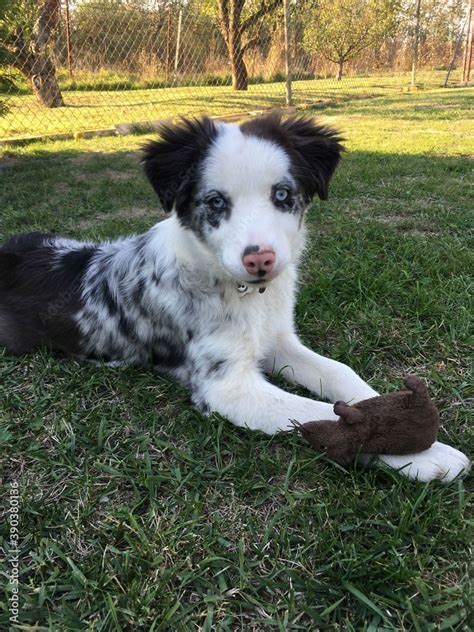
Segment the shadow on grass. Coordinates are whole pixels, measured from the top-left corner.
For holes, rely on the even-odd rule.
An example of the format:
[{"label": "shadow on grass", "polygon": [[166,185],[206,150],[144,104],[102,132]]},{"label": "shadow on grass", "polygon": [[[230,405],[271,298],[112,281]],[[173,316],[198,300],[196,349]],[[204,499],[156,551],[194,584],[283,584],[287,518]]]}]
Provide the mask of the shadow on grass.
[{"label": "shadow on grass", "polygon": [[[15,231],[39,229],[61,231],[65,225],[73,226],[74,220],[89,219],[127,207],[158,208],[158,203],[141,170],[139,148],[149,135],[37,144],[24,148],[6,151],[0,163],[0,176],[2,183],[0,194],[0,233],[2,238]],[[366,205],[370,207],[377,203],[377,212],[383,212],[383,202],[395,197],[407,201],[412,200],[416,208],[421,194],[428,214],[430,203],[436,205],[438,198],[454,208],[458,197],[464,205],[467,192],[465,182],[469,176],[471,164],[468,158],[431,156],[426,154],[404,154],[352,151],[347,154],[332,184],[331,203],[346,199],[349,212],[352,201],[367,196]],[[133,214],[130,215],[130,231],[135,230]],[[141,221],[136,225],[141,229],[143,225]]]}]

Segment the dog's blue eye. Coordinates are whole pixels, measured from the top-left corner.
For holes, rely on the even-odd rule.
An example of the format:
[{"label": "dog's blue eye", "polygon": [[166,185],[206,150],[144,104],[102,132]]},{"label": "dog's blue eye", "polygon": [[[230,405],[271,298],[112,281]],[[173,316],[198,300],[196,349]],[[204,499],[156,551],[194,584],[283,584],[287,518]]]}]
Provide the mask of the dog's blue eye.
[{"label": "dog's blue eye", "polygon": [[221,196],[216,195],[209,200],[209,205],[215,210],[223,210],[227,205],[225,199]]},{"label": "dog's blue eye", "polygon": [[289,195],[288,189],[280,188],[276,189],[274,194],[275,200],[279,202],[283,202],[287,200]]}]

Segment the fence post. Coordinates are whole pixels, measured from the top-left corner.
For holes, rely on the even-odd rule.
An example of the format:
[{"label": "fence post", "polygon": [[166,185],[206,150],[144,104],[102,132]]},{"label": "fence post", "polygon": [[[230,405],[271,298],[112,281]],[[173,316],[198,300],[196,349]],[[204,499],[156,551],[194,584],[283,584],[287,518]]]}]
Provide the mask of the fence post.
[{"label": "fence post", "polygon": [[291,64],[291,53],[290,48],[291,44],[290,39],[290,15],[289,0],[284,0],[284,27],[285,49],[285,61],[286,83],[286,106],[292,106],[292,87]]},{"label": "fence post", "polygon": [[414,88],[416,84],[416,78],[418,58],[419,33],[420,29],[420,18],[421,4],[421,0],[417,0],[416,15],[415,31],[415,35],[413,53],[412,70],[411,83],[411,87]]},{"label": "fence post", "polygon": [[73,80],[72,63],[71,34],[70,29],[70,21],[69,0],[65,0],[65,17],[66,37],[67,55],[67,59],[69,79]]},{"label": "fence post", "polygon": [[470,80],[471,65],[472,59],[473,37],[473,20],[472,22],[473,4],[471,0],[468,19],[468,24],[466,41],[464,54],[463,65],[463,72],[462,79],[463,83],[468,83]]},{"label": "fence post", "polygon": [[178,71],[180,51],[181,41],[182,19],[182,8],[179,9],[178,20],[177,30],[176,49],[175,54],[174,73],[176,77]]},{"label": "fence post", "polygon": [[165,66],[165,71],[166,81],[168,81],[170,73],[170,62],[171,40],[171,16],[170,7],[168,4],[166,8],[167,20],[166,43]]}]

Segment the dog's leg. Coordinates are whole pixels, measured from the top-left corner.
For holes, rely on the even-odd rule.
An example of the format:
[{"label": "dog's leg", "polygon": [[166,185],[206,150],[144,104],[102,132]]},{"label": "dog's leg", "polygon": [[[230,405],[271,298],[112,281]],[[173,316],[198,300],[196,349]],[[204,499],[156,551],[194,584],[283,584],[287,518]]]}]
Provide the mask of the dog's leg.
[{"label": "dog's leg", "polygon": [[304,346],[292,331],[287,334],[279,336],[273,349],[266,359],[266,369],[271,373],[280,374],[290,382],[301,384],[322,398],[334,402],[340,400],[353,404],[361,400],[376,396],[378,393],[362,380],[351,368],[344,364],[317,354]]},{"label": "dog's leg", "polygon": [[428,450],[410,455],[380,455],[374,460],[372,455],[360,455],[358,460],[362,463],[370,463],[379,466],[385,465],[398,471],[409,478],[427,482],[431,480],[440,479],[444,482],[449,482],[461,474],[466,475],[471,467],[468,457],[458,450],[446,444],[435,442]]},{"label": "dog's leg", "polygon": [[[319,355],[305,347],[292,332],[285,336],[280,336],[273,352],[269,356],[266,363],[268,370],[281,373],[286,379],[303,385],[320,396],[331,401],[343,400],[352,404],[378,394],[346,365]],[[375,464],[385,465],[398,470],[408,478],[426,481],[438,479],[448,482],[463,472],[467,473],[470,468],[469,459],[461,452],[443,443],[435,442],[428,450],[410,455],[380,455],[377,459],[370,455],[360,455],[359,461],[365,463],[371,461]]]},{"label": "dog's leg", "polygon": [[337,419],[330,404],[316,401],[288,393],[271,384],[255,369],[234,366],[231,370],[227,371],[225,375],[208,381],[200,385],[198,390],[193,393],[193,399],[200,408],[220,413],[235,425],[263,431],[268,434],[273,434],[279,431],[291,429],[291,420],[296,420],[300,423],[313,420],[333,420]]}]

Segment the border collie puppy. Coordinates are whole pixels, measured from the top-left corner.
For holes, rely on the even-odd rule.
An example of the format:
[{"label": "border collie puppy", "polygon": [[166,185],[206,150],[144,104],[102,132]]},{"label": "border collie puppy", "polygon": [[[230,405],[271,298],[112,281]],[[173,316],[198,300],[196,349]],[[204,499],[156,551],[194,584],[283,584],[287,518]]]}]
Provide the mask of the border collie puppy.
[{"label": "border collie puppy", "polygon": [[[146,234],[103,243],[80,242],[49,234],[36,233],[13,236],[0,249],[0,343],[13,353],[27,353],[43,344],[89,360],[147,366],[167,373],[189,387],[194,405],[205,414],[215,410],[237,425],[272,433],[289,429],[289,420],[335,420],[331,404],[285,392],[268,381],[264,374],[280,373],[289,381],[301,384],[323,400],[355,402],[377,394],[346,365],[311,352],[298,340],[293,319],[298,263],[305,243],[305,214],[314,195],[327,199],[329,181],[339,161],[342,148],[336,132],[309,119],[268,116],[237,125],[214,122],[207,118],[163,126],[160,139],[144,147],[143,162],[145,173],[170,217],[151,228]],[[470,465],[460,451],[438,442],[427,451],[407,456],[380,456],[380,460],[411,478],[451,480]]]}]

